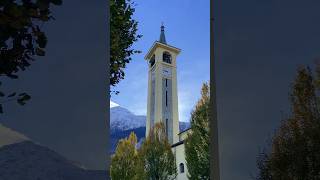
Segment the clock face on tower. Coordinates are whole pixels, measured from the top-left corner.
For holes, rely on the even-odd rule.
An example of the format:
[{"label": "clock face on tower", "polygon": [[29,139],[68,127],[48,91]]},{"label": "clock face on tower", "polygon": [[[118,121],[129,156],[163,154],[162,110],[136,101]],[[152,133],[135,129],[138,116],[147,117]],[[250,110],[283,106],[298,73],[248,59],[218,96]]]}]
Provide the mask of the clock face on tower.
[{"label": "clock face on tower", "polygon": [[170,77],[172,76],[172,73],[170,68],[166,68],[164,67],[162,72],[163,76]]}]

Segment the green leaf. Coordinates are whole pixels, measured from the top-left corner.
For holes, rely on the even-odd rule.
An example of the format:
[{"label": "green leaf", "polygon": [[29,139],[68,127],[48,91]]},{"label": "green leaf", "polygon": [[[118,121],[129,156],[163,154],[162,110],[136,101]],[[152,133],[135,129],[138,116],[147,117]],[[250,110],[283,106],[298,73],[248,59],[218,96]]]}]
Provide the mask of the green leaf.
[{"label": "green leaf", "polygon": [[38,38],[36,42],[38,43],[40,49],[41,48],[45,48],[45,47],[47,43],[47,39],[44,33],[42,32],[38,32]]},{"label": "green leaf", "polygon": [[37,47],[35,51],[35,53],[39,56],[44,56],[45,55],[45,51],[42,49],[38,47]]},{"label": "green leaf", "polygon": [[24,96],[28,94],[25,93],[20,93],[19,96]]},{"label": "green leaf", "polygon": [[31,95],[30,97],[29,95],[25,93],[20,93],[22,94],[21,98],[20,96],[18,100],[17,98],[17,103],[21,105],[25,105],[27,103],[25,102],[31,99]]},{"label": "green leaf", "polygon": [[62,0],[51,0],[51,4],[52,3],[55,5],[62,5]]},{"label": "green leaf", "polygon": [[38,6],[41,11],[47,10],[49,7],[49,2],[46,0],[38,0],[37,3]]},{"label": "green leaf", "polygon": [[6,97],[12,97],[16,95],[16,92],[10,94]]},{"label": "green leaf", "polygon": [[35,9],[29,9],[29,15],[33,17],[36,17],[38,14],[37,10]]},{"label": "green leaf", "polygon": [[7,76],[13,79],[18,79],[18,76],[13,74],[7,74]]},{"label": "green leaf", "polygon": [[19,99],[17,101],[18,104],[23,106],[24,105],[26,104],[23,100]]},{"label": "green leaf", "polygon": [[24,101],[30,100],[31,98],[32,97],[26,94],[25,96],[24,94]]}]

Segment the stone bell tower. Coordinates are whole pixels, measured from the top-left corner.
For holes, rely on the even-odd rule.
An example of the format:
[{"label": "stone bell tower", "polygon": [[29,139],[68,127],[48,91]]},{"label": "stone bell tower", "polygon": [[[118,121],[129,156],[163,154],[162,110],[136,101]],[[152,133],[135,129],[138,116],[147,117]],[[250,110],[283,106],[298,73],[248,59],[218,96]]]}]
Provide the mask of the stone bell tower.
[{"label": "stone bell tower", "polygon": [[177,83],[176,63],[176,59],[181,50],[168,44],[167,44],[164,31],[164,27],[162,24],[161,29],[160,37],[159,41],[155,41],[152,46],[149,50],[145,57],[148,63],[148,94],[147,111],[146,134],[146,138],[148,135],[150,130],[156,122],[162,122],[165,126],[166,131],[168,139],[171,144],[178,142],[179,125],[178,108]]}]

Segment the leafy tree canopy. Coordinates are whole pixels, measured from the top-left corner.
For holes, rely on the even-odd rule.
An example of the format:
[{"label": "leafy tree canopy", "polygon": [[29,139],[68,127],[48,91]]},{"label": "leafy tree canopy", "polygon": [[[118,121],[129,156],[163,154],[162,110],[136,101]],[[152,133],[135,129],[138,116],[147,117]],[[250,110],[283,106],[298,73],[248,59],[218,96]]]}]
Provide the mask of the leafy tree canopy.
[{"label": "leafy tree canopy", "polygon": [[124,139],[120,140],[117,146],[115,154],[113,155],[111,159],[110,174],[112,179],[115,180],[124,180],[137,179],[136,174],[138,156],[136,148],[137,143],[137,139],[136,135],[132,132],[127,139]]},{"label": "leafy tree canopy", "polygon": [[150,131],[149,135],[142,145],[139,151],[139,158],[141,162],[140,165],[143,165],[143,169],[144,179],[167,180],[172,180],[176,178],[177,174],[177,170],[174,156],[172,152],[171,147],[166,135],[164,125],[163,123],[156,123]]},{"label": "leafy tree canopy", "polygon": [[115,86],[119,83],[121,79],[124,79],[125,74],[124,70],[127,64],[132,60],[131,56],[135,53],[141,53],[137,50],[134,50],[132,46],[134,42],[136,42],[142,36],[137,34],[137,30],[138,22],[132,18],[135,11],[134,4],[131,0],[110,0],[110,44],[110,85]]},{"label": "leafy tree canopy", "polygon": [[[47,42],[47,38],[44,31],[41,30],[42,25],[53,18],[50,9],[51,4],[56,5],[62,5],[62,0],[1,0],[0,3],[0,76],[5,76],[14,79],[18,78],[17,72],[25,69],[30,66],[31,61],[35,60],[34,56],[45,56],[45,49]],[[20,105],[24,105],[26,101],[30,99],[30,96],[25,93],[10,93],[6,95],[4,92],[0,91],[0,113],[2,113],[2,104],[15,99]]]},{"label": "leafy tree canopy", "polygon": [[189,179],[210,179],[210,173],[209,150],[209,115],[210,93],[210,89],[209,85],[205,83],[202,87],[201,93],[201,97],[191,115],[191,132],[188,136],[185,142],[185,146],[186,158],[188,170],[188,175]]},{"label": "leafy tree canopy", "polygon": [[[316,92],[320,90],[314,84],[320,80],[318,78],[315,82],[311,71],[309,68],[301,67],[297,70],[297,75],[293,84],[290,97],[292,113],[287,118],[283,120],[279,129],[277,130],[272,139],[270,149],[265,150],[258,155],[257,164],[259,172],[257,178],[259,180],[279,180],[277,179],[289,180],[320,179],[320,127],[319,106],[317,102],[318,97]],[[320,75],[318,70],[317,78]]]}]

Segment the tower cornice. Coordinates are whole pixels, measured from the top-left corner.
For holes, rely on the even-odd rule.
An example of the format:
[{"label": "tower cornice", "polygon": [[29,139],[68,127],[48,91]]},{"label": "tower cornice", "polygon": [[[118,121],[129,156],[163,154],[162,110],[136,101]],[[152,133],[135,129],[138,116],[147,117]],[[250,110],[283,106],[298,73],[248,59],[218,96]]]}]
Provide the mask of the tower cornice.
[{"label": "tower cornice", "polygon": [[167,44],[164,44],[158,41],[155,41],[152,46],[149,50],[145,57],[144,56],[145,60],[147,60],[151,59],[152,56],[155,50],[159,47],[163,48],[170,51],[175,52],[177,54],[179,54],[181,51],[181,49],[175,47]]}]

